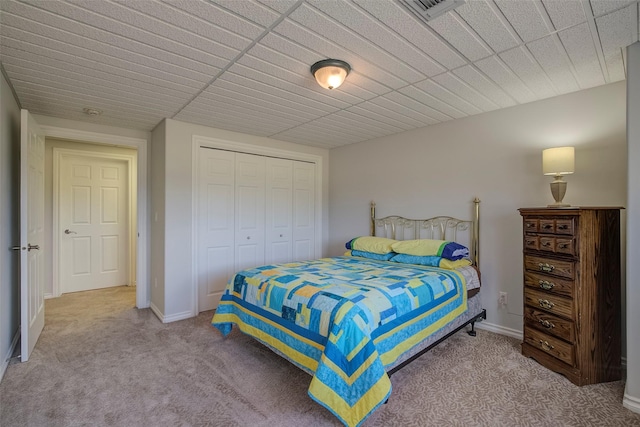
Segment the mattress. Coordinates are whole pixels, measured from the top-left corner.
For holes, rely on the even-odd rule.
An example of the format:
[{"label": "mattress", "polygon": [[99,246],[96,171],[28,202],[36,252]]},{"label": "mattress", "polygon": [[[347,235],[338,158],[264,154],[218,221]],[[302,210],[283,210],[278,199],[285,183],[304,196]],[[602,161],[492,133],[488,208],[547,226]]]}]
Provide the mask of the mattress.
[{"label": "mattress", "polygon": [[230,281],[211,323],[226,335],[234,324],[313,376],[308,395],[332,412],[347,426],[359,425],[365,418],[389,397],[392,385],[386,372],[420,349],[425,340],[467,313],[467,285],[478,287],[476,269],[449,270],[353,257],[336,257],[297,263],[264,266],[239,272]]}]

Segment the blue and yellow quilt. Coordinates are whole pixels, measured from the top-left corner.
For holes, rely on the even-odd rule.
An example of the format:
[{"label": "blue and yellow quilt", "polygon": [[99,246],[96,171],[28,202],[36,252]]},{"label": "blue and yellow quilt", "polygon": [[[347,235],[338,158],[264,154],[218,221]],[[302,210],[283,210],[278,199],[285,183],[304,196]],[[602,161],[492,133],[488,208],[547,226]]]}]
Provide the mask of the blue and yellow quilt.
[{"label": "blue and yellow quilt", "polygon": [[230,281],[211,322],[226,336],[234,323],[245,333],[268,345],[313,376],[308,395],[332,412],[347,426],[357,426],[389,397],[391,383],[386,371],[401,355],[467,310],[467,295],[463,276],[454,270],[402,264],[355,257],[336,257],[303,262],[264,266],[239,272]]}]

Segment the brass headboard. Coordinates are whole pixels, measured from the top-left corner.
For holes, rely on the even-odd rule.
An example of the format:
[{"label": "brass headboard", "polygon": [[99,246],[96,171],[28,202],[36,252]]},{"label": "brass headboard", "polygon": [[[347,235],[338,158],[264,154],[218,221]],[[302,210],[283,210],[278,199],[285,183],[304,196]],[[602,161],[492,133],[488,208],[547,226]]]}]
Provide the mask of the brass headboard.
[{"label": "brass headboard", "polygon": [[389,216],[381,218],[376,218],[376,203],[371,201],[371,235],[399,240],[418,239],[432,239],[454,241],[469,247],[471,261],[479,268],[479,207],[480,201],[477,197],[473,199],[474,207],[473,220],[463,220],[447,216],[440,216],[427,219],[411,219],[399,216]]}]

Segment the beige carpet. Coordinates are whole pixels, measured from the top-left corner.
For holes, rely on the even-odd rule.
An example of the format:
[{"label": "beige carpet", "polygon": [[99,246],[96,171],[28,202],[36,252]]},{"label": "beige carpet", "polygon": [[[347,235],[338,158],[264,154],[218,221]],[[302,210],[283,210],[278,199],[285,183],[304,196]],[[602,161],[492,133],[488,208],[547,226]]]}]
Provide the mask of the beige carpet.
[{"label": "beige carpet", "polygon": [[[10,364],[0,387],[0,426],[341,426],[331,414],[308,397],[309,376],[244,335],[234,332],[225,341],[209,324],[212,312],[204,313],[197,318],[164,325],[148,310],[134,309],[135,293],[134,288],[114,288],[68,295],[46,302],[46,325],[30,361]],[[577,388],[564,378],[521,356],[517,340],[480,330],[476,339],[460,332],[392,377],[393,391],[390,400],[364,422],[366,426],[640,426],[640,416],[622,407],[623,381]]]}]

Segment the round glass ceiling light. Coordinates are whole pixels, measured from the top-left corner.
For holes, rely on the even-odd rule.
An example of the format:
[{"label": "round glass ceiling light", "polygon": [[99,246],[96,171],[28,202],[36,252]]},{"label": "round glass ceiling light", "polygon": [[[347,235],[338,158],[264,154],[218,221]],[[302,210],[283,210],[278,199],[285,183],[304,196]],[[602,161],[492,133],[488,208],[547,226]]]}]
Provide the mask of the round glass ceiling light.
[{"label": "round glass ceiling light", "polygon": [[349,64],[343,61],[335,59],[327,59],[319,61],[312,65],[310,71],[315,78],[319,85],[326,89],[335,89],[341,85],[351,70],[351,68]]}]

